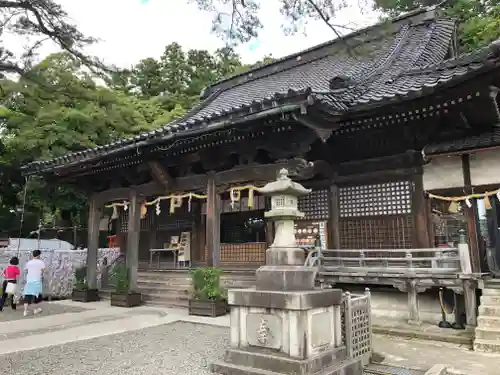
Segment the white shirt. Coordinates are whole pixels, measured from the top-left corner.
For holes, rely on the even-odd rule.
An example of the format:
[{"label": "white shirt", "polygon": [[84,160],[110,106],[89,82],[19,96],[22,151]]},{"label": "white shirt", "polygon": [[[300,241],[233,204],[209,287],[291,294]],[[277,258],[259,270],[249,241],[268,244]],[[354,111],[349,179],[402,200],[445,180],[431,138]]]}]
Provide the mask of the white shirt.
[{"label": "white shirt", "polygon": [[27,275],[26,281],[41,281],[42,275],[42,273],[45,267],[45,265],[43,261],[39,259],[33,259],[29,261],[26,263]]}]

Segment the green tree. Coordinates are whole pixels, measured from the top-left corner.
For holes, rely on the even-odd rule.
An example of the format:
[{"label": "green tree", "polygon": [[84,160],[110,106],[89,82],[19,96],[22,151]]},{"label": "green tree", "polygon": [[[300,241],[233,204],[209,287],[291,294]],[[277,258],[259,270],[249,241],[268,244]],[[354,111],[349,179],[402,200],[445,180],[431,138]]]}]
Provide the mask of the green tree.
[{"label": "green tree", "polygon": [[[46,159],[104,144],[150,130],[159,125],[158,119],[169,120],[182,114],[183,110],[178,108],[171,113],[164,110],[155,98],[142,98],[97,85],[94,77],[83,68],[80,60],[67,53],[57,53],[48,57],[27,73],[34,79],[14,81],[5,79],[0,83],[3,89],[0,93],[0,98],[3,104],[0,111],[3,146],[0,162],[1,181],[0,192],[2,199],[0,210],[0,223],[6,221],[7,212],[14,210],[21,204],[24,182],[19,172],[20,165],[39,159]],[[52,213],[59,212],[61,217],[68,219],[79,217],[85,204],[85,197],[69,188],[47,184],[40,180],[34,179],[29,184],[27,204],[28,212],[35,216],[39,216],[43,213]]]},{"label": "green tree", "polygon": [[[188,0],[197,4],[200,9],[209,12],[213,15],[212,31],[230,45],[246,42],[257,36],[263,27],[259,14],[264,0]],[[278,0],[281,14],[284,18],[283,28],[286,33],[295,33],[304,29],[308,22],[312,20],[321,20],[330,28],[334,36],[340,37],[345,30],[353,30],[349,22],[339,24],[332,22],[339,11],[353,5],[367,6],[368,0],[360,0],[356,2],[345,0]]]},{"label": "green tree", "polygon": [[0,39],[0,73],[14,73],[23,75],[30,70],[35,56],[40,47],[49,40],[54,42],[67,52],[91,68],[105,68],[97,59],[88,56],[82,52],[82,48],[96,40],[85,35],[72,23],[64,9],[54,0],[38,0],[34,1],[20,0],[5,0],[0,2],[0,26],[2,35],[11,34],[25,36],[30,36],[30,44],[26,46],[21,54],[16,54],[5,45],[6,38]]},{"label": "green tree", "polygon": [[457,19],[459,24],[458,33],[459,44],[461,52],[467,52],[485,46],[500,37],[500,0],[452,0],[443,2],[442,0],[374,0],[375,9],[379,9],[389,16],[395,16],[421,6],[438,5],[444,10],[445,14],[453,18]]}]

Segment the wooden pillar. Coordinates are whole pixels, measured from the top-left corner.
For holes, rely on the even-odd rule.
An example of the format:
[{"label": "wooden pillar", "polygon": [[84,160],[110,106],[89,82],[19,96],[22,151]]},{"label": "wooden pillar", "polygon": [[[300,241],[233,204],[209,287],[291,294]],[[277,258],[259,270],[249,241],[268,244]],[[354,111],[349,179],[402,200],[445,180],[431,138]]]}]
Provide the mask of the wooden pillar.
[{"label": "wooden pillar", "polygon": [[332,185],[329,190],[330,202],[330,219],[328,225],[329,228],[328,233],[328,248],[335,249],[340,249],[340,217],[339,194],[339,189],[337,185]]},{"label": "wooden pillar", "polygon": [[86,263],[87,273],[87,281],[91,289],[97,288],[97,265],[98,259],[99,237],[99,227],[101,215],[100,205],[99,204],[94,196],[92,196],[89,201],[88,228],[88,234],[87,257]]},{"label": "wooden pillar", "polygon": [[465,306],[466,322],[466,326],[472,328],[477,327],[477,308],[476,283],[472,280],[466,278],[463,282],[464,294]]},{"label": "wooden pillar", "polygon": [[408,324],[420,324],[419,310],[418,301],[418,293],[417,282],[413,279],[408,279],[406,288],[408,295],[408,301],[409,315]]},{"label": "wooden pillar", "polygon": [[220,197],[216,188],[215,177],[215,173],[212,172],[208,174],[206,214],[206,245],[208,250],[207,265],[209,266],[218,267],[220,264]]},{"label": "wooden pillar", "polygon": [[140,206],[141,204],[138,198],[137,191],[133,188],[130,194],[128,227],[127,237],[126,260],[126,264],[129,270],[130,280],[130,289],[133,290],[137,287],[137,278],[139,262],[139,247],[141,211]]},{"label": "wooden pillar", "polygon": [[[465,204],[465,210],[467,219],[469,247],[470,250],[472,273],[481,273],[481,258],[479,242],[479,234],[477,224],[478,219],[477,205],[475,199],[471,199],[472,207],[468,208]],[[461,155],[462,163],[465,193],[469,194],[473,193],[470,169],[470,160],[469,155]]]},{"label": "wooden pillar", "polygon": [[428,248],[432,247],[428,237],[430,237],[428,232],[429,228],[428,223],[429,219],[426,205],[427,203],[424,196],[423,181],[423,174],[418,174],[413,177],[414,190],[413,195],[413,207],[412,209],[414,217],[414,235],[413,246],[416,248]]}]

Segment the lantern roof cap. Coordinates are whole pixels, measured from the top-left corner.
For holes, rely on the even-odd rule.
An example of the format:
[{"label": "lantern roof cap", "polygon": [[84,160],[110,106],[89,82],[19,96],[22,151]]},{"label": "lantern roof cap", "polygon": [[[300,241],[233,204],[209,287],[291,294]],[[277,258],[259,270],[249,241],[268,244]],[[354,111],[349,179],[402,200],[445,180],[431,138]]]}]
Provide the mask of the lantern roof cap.
[{"label": "lantern roof cap", "polygon": [[300,184],[291,180],[288,176],[289,173],[287,169],[283,168],[278,172],[278,176],[276,180],[267,184],[263,187],[257,189],[258,192],[265,195],[280,195],[301,196],[309,194],[312,190],[306,188]]}]

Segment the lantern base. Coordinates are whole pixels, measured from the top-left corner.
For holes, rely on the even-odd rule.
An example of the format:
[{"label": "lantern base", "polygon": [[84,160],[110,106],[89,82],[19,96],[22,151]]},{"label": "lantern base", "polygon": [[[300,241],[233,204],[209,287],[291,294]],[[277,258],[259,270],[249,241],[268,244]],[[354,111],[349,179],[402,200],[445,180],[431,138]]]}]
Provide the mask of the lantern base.
[{"label": "lantern base", "polygon": [[279,291],[306,291],[315,289],[315,284],[316,270],[310,267],[298,266],[289,266],[267,265],[259,268],[256,272],[256,290]]}]

